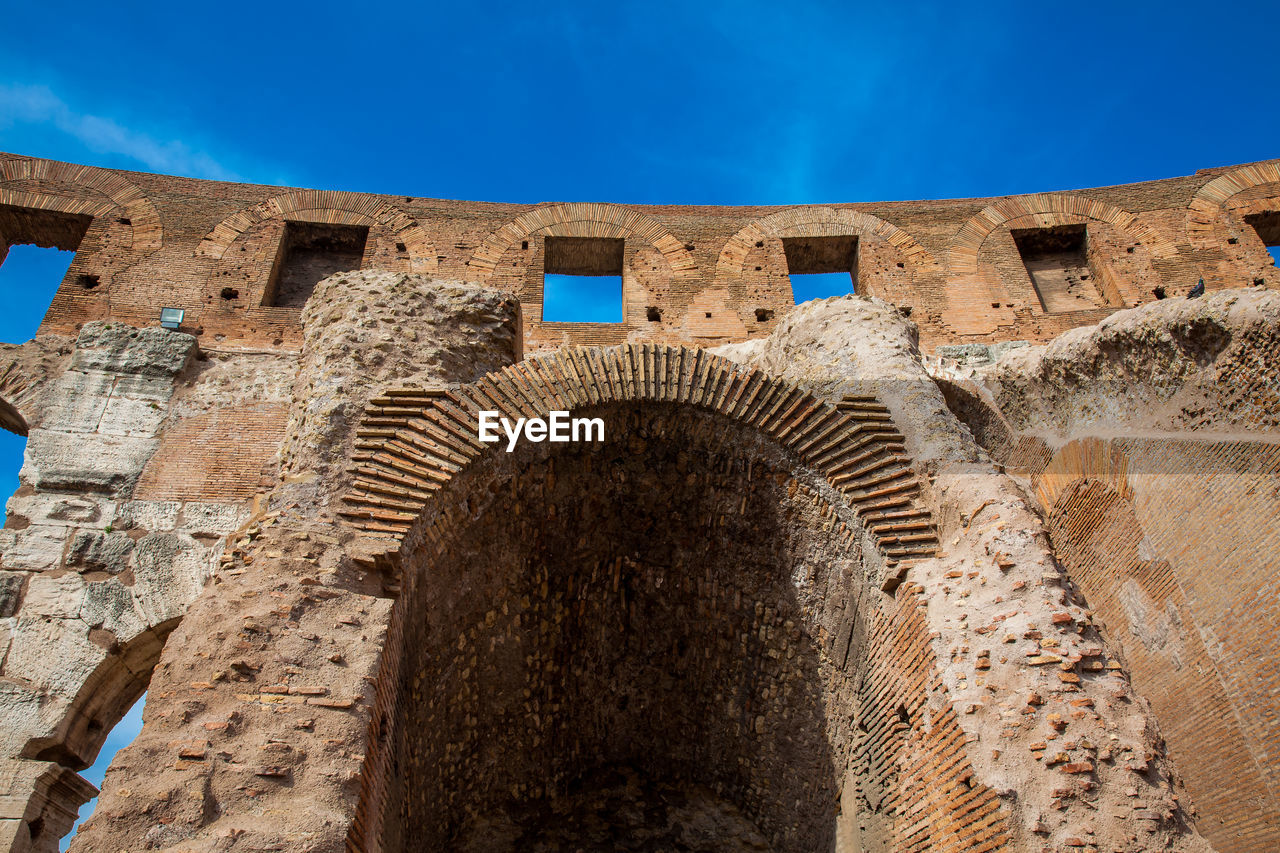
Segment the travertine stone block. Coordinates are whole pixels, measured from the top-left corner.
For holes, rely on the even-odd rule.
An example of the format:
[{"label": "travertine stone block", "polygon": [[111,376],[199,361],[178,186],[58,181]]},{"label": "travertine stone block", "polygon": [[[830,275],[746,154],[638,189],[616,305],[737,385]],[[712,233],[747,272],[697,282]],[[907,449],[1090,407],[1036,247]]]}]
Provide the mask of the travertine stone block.
[{"label": "travertine stone block", "polygon": [[104,571],[115,575],[125,570],[129,564],[129,559],[134,549],[134,540],[125,533],[109,533],[91,530],[80,530],[74,534],[67,551],[66,564],[82,572],[91,571]]},{"label": "travertine stone block", "polygon": [[143,467],[157,446],[153,438],[56,432],[46,429],[32,429],[28,439],[27,462],[23,470],[23,478],[37,489],[49,491],[84,491],[116,496],[127,495],[139,477]]},{"label": "travertine stone block", "polygon": [[78,617],[84,597],[86,583],[80,575],[73,573],[64,574],[56,577],[48,573],[40,573],[31,577],[22,600],[22,613],[24,617],[33,617],[46,616],[61,619],[73,619]]},{"label": "travertine stone block", "polygon": [[23,681],[43,691],[70,699],[76,696],[93,670],[103,662],[108,652],[89,639],[89,626],[78,618],[58,618],[24,613],[19,616],[10,650],[0,673],[7,678]]},{"label": "travertine stone block", "polygon": [[196,349],[195,338],[191,335],[153,327],[140,329],[117,322],[91,322],[85,324],[78,337],[71,365],[72,371],[86,371],[95,370],[113,374],[131,374],[156,377],[172,377],[181,372],[194,357]]}]

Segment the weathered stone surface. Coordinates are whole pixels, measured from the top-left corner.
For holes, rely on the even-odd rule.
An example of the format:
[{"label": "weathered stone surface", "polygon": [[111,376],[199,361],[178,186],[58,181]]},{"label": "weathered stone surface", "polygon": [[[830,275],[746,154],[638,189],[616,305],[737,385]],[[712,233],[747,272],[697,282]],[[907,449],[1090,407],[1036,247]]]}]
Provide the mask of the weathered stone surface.
[{"label": "weathered stone surface", "polygon": [[37,571],[56,568],[62,560],[65,546],[65,528],[57,526],[33,526],[18,530],[10,529],[0,530],[0,567],[11,570],[15,569]]},{"label": "weathered stone surface", "polygon": [[181,615],[187,605],[203,587],[210,566],[206,551],[186,535],[170,533],[152,533],[138,541],[133,558],[133,590],[139,601],[138,606],[147,623],[153,625]]},{"label": "weathered stone surface", "polygon": [[84,598],[85,582],[78,574],[70,573],[55,577],[48,573],[41,573],[33,576],[28,583],[22,604],[23,616],[45,616],[67,619],[77,618]]},{"label": "weathered stone surface", "polygon": [[113,526],[123,530],[138,530],[146,532],[173,530],[177,525],[177,520],[183,504],[178,501],[139,501],[135,500],[122,504]]},{"label": "weathered stone surface", "polygon": [[66,565],[75,567],[81,571],[104,571],[115,574],[125,570],[134,548],[134,540],[124,533],[110,533],[83,530],[76,533],[72,539],[66,557]]},{"label": "weathered stone surface", "polygon": [[[31,737],[47,732],[56,723],[58,716],[66,711],[66,700],[61,697],[54,697],[31,685],[19,683],[9,679],[0,679],[0,743],[11,758],[16,758],[23,750]],[[12,635],[18,626],[5,624],[6,648],[12,641]],[[20,803],[22,790],[10,788]],[[12,773],[21,767],[10,764],[6,769]],[[16,808],[12,802],[6,804],[8,808]]]},{"label": "weathered stone surface", "polygon": [[115,641],[121,643],[128,643],[148,628],[148,624],[138,612],[133,590],[114,578],[88,583],[85,588],[81,608],[76,615],[91,628],[100,628],[110,631]]},{"label": "weathered stone surface", "polygon": [[5,678],[23,681],[51,693],[70,699],[78,693],[90,675],[105,659],[106,651],[89,640],[89,626],[77,618],[60,618],[26,613],[25,609],[18,619],[9,653],[4,663],[2,673]]},{"label": "weathered stone surface", "polygon": [[174,376],[186,368],[195,355],[196,341],[192,335],[154,327],[139,329],[119,322],[91,322],[85,324],[76,340],[76,349],[71,362],[71,371],[100,371],[112,374],[131,374],[157,377]]},{"label": "weathered stone surface", "polygon": [[238,529],[248,517],[248,511],[244,508],[228,504],[197,502],[188,502],[183,505],[181,526],[184,532],[191,534],[227,535]]},{"label": "weathered stone surface", "polygon": [[23,584],[28,573],[18,572],[0,571],[0,618],[5,618],[13,616],[18,607]]},{"label": "weathered stone surface", "polygon": [[104,435],[135,436],[153,437],[158,433],[164,417],[164,410],[160,403],[148,398],[133,398],[116,393],[112,397],[103,411],[101,420],[97,427],[97,431]]},{"label": "weathered stone surface", "polygon": [[174,393],[174,379],[167,374],[160,376],[155,376],[117,373],[112,375],[114,380],[111,392],[113,396],[126,399],[152,402],[162,405],[168,402]]},{"label": "weathered stone surface", "polygon": [[115,375],[100,371],[66,371],[58,382],[58,402],[50,407],[46,420],[49,425],[61,431],[76,433],[92,433],[97,431],[111,396],[115,381]]},{"label": "weathered stone surface", "polygon": [[1188,429],[1205,430],[1273,429],[1280,425],[1280,397],[1275,389],[1277,330],[1280,325],[1280,295],[1267,291],[1227,291],[1195,299],[1168,299],[1113,314],[1100,324],[1071,331],[1049,344],[1008,351],[996,363],[952,376],[979,384],[1013,429],[1057,436],[1061,441],[1082,433],[1121,429],[1160,430]]},{"label": "weathered stone surface", "polygon": [[282,449],[283,469],[299,495],[318,491],[331,497],[343,481],[342,462],[350,455],[356,425],[367,401],[391,384],[427,386],[474,380],[519,358],[519,304],[509,296],[466,283],[432,280],[422,276],[373,271],[334,274],[320,283],[303,317],[307,343],[294,388],[288,435]]},{"label": "weathered stone surface", "polygon": [[73,347],[73,338],[60,335],[42,334],[22,345],[0,344],[0,427],[25,436],[29,428],[41,425],[48,402],[49,386],[64,372]]},{"label": "weathered stone surface", "polygon": [[105,500],[97,496],[42,494],[37,492],[13,497],[8,501],[9,516],[22,516],[29,524],[63,526],[71,525],[80,528],[102,528],[112,523],[116,505],[114,501]]},{"label": "weathered stone surface", "polygon": [[27,461],[22,473],[24,480],[39,490],[99,493],[110,496],[127,495],[136,483],[147,460],[155,450],[156,442],[151,438],[56,432],[45,429],[32,429],[28,440]]},{"label": "weathered stone surface", "polygon": [[[110,197],[120,209],[97,217],[37,340],[0,350],[0,427],[32,432],[20,488],[0,536],[0,848],[51,853],[86,790],[76,775],[129,704],[151,684],[144,734],[114,762],[98,812],[74,843],[82,850],[402,851],[418,847],[859,850],[906,848],[1200,850],[1203,835],[1229,853],[1280,848],[1273,615],[1265,606],[1277,565],[1280,310],[1273,295],[1247,286],[1276,276],[1265,243],[1280,239],[1280,170],[1274,162],[1098,192],[871,206],[706,209],[582,204],[519,206],[223,186],[9,157],[0,182],[57,206]],[[472,418],[487,406],[525,415],[561,407],[603,417],[609,434],[598,446],[475,447]],[[622,263],[623,320],[615,325],[543,321],[543,273],[596,262]],[[791,276],[834,257],[864,295],[792,308]],[[119,324],[155,322],[142,300],[156,286],[188,310],[185,334]],[[1049,229],[1078,235],[1082,249],[1064,262],[1027,249]],[[715,345],[733,363],[663,344]],[[1210,291],[1198,301],[1180,298],[1202,274]],[[388,268],[329,275],[346,264]]]}]

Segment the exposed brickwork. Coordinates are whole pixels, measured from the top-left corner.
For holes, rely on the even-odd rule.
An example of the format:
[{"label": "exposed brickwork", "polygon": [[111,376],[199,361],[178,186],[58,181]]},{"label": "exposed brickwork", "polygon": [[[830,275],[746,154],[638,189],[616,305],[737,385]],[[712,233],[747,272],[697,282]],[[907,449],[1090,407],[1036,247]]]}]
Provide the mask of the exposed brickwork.
[{"label": "exposed brickwork", "polygon": [[[296,349],[300,342],[299,308],[267,304],[267,289],[288,222],[367,226],[370,236],[360,267],[424,273],[477,282],[513,293],[523,302],[524,339],[529,351],[569,344],[610,346],[626,342],[714,345],[766,335],[793,306],[783,239],[843,235],[858,239],[857,292],[883,298],[913,312],[926,351],[943,344],[1014,339],[1046,340],[1070,328],[1095,323],[1117,308],[1152,301],[1157,291],[1182,294],[1203,276],[1212,290],[1276,278],[1264,245],[1245,217],[1280,210],[1280,183],[1275,162],[1201,172],[1189,177],[1128,186],[977,200],[723,208],[572,203],[531,205],[476,203],[218,183],[88,168],[0,154],[0,204],[89,215],[93,220],[42,330],[70,334],[86,320],[112,318],[138,325],[154,324],[160,303],[185,308],[189,327],[227,345]],[[542,321],[543,240],[554,235],[624,239],[623,323],[595,324]],[[1018,256],[1011,231],[1066,225],[1086,227],[1091,275],[1081,310],[1045,310]],[[90,291],[75,285],[87,274],[101,282]]]},{"label": "exposed brickwork", "polygon": [[228,409],[182,419],[162,433],[159,447],[142,472],[135,493],[136,498],[150,500],[210,500],[232,502],[242,501],[269,490],[276,480],[278,448],[283,438],[288,414],[286,405],[260,404],[240,409]]},{"label": "exposed brickwork", "polygon": [[[0,551],[0,850],[51,853],[89,789],[78,776],[133,696],[151,691],[143,735],[113,763],[96,815],[71,848],[396,853],[411,849],[1069,850],[1207,850],[1191,819],[1223,851],[1280,843],[1275,589],[1280,465],[1275,359],[1280,299],[1241,288],[1276,277],[1265,245],[1280,240],[1280,168],[1273,161],[1136,185],[993,199],[727,208],[568,203],[492,204],[204,182],[0,155],[0,255],[21,242],[78,249],[36,341],[0,352],[0,425],[32,436]],[[622,323],[544,322],[543,272],[615,274],[621,265]],[[601,444],[524,443],[513,452],[477,440],[479,410],[516,418],[562,411],[607,422]],[[1008,350],[1022,368],[983,383],[956,370],[937,388],[919,357],[940,345],[1038,341],[1104,320],[1056,341],[1053,358]],[[850,271],[858,297],[793,306],[789,273]],[[154,328],[161,305],[188,311],[180,333]],[[1211,293],[1195,302],[1179,298],[1202,276]]]},{"label": "exposed brickwork", "polygon": [[358,430],[354,491],[345,498],[350,508],[342,513],[370,534],[399,537],[413,527],[429,497],[481,452],[496,452],[496,448],[477,439],[478,411],[491,409],[509,417],[545,417],[552,409],[569,410],[621,401],[645,400],[703,407],[759,429],[823,473],[834,488],[839,488],[876,536],[890,562],[931,555],[937,545],[926,514],[913,504],[912,496],[920,490],[902,450],[902,439],[883,406],[872,399],[849,398],[834,405],[815,399],[792,384],[776,381],[760,372],[735,370],[732,363],[696,350],[642,345],[607,350],[571,349],[547,357],[527,360],[470,386],[432,391],[398,388],[373,401]]},{"label": "exposed brickwork", "polygon": [[[827,849],[840,836],[907,850],[990,850],[1008,840],[995,793],[966,781],[972,774],[953,713],[927,706],[940,685],[914,586],[885,599],[866,584],[878,575],[863,559],[854,514],[830,503],[833,491],[810,473],[774,468],[788,457],[748,426],[672,401],[586,406],[613,426],[616,437],[602,446],[547,454],[545,445],[513,454],[489,454],[452,478],[424,511],[433,523],[412,534],[398,556],[405,577],[383,658],[362,807],[350,841],[354,850],[400,850],[410,837],[436,845],[499,844],[513,832],[524,840],[608,846],[579,824],[584,795],[572,784],[592,767],[625,768],[639,780],[622,801],[659,797],[654,778],[704,787],[710,800],[750,815],[772,850]],[[514,574],[461,575],[476,562],[521,568]],[[725,849],[738,839],[726,837],[682,840],[691,849]],[[632,828],[632,839],[666,832],[662,823]],[[625,555],[668,551],[683,555],[654,562]],[[831,824],[827,804],[839,799],[844,818]],[[626,494],[626,514],[606,507]],[[782,579],[803,573],[798,592]],[[773,527],[786,517],[788,534]]]},{"label": "exposed brickwork", "polygon": [[[1133,676],[1135,688],[1152,703],[1173,756],[1201,813],[1207,817],[1200,827],[1221,851],[1249,851],[1274,848],[1279,840],[1280,814],[1267,750],[1242,731],[1242,717],[1258,706],[1222,684],[1222,675],[1204,645],[1194,613],[1168,560],[1144,558],[1139,554],[1150,549],[1132,505],[1111,488],[1096,481],[1080,480],[1058,503],[1051,518],[1051,529],[1067,570],[1095,608],[1111,642],[1121,651],[1123,663]],[[1230,787],[1219,784],[1224,777],[1232,780]]]},{"label": "exposed brickwork", "polygon": [[878,611],[868,633],[866,655],[870,662],[862,691],[871,725],[867,737],[875,745],[859,756],[858,770],[868,780],[862,784],[885,793],[883,811],[893,816],[892,834],[895,849],[906,851],[982,851],[1000,849],[1010,841],[1006,819],[995,792],[985,785],[971,783],[973,770],[965,749],[966,738],[950,705],[940,708],[929,707],[928,697],[943,689],[930,646],[919,585],[907,583],[891,608]]},{"label": "exposed brickwork", "polygon": [[[1028,480],[1046,514],[1057,554],[1140,696],[1150,702],[1175,766],[1197,810],[1199,830],[1222,851],[1267,850],[1280,844],[1280,792],[1275,785],[1280,734],[1274,698],[1280,690],[1272,647],[1280,613],[1275,605],[1280,469],[1274,361],[1274,300],[1261,294],[1250,304],[1224,293],[1202,304],[1183,300],[1164,311],[1177,319],[1156,324],[1137,315],[1073,341],[1064,340],[1038,353],[1028,350],[988,369],[1001,379],[985,386],[983,381],[946,383],[948,402],[992,453]],[[1020,388],[1007,381],[1017,369],[1028,379]],[[1159,811],[1135,803],[1135,814]],[[1224,324],[1223,312],[1241,312]]]},{"label": "exposed brickwork", "polygon": [[[1272,442],[1131,440],[1071,444],[1061,450],[1040,478],[1042,498],[1053,511],[1054,531],[1072,576],[1099,611],[1121,650],[1139,691],[1153,703],[1173,755],[1201,812],[1209,818],[1201,828],[1220,850],[1255,850],[1280,844],[1280,793],[1274,784],[1280,769],[1280,723],[1268,710],[1280,685],[1270,651],[1280,613],[1265,592],[1279,572],[1276,486],[1280,479],[1280,445]],[[1229,792],[1220,785],[1226,775],[1234,780]],[[1247,543],[1239,536],[1242,530],[1255,531]]]}]

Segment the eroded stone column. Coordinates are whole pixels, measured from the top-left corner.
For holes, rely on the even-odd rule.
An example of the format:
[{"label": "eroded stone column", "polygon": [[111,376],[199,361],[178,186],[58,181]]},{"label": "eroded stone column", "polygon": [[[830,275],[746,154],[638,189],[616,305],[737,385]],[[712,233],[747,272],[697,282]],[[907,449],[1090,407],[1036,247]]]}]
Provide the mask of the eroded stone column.
[{"label": "eroded stone column", "polygon": [[198,541],[179,519],[178,508],[167,514],[133,498],[134,485],[157,447],[176,384],[191,367],[197,350],[193,336],[157,328],[139,330],[120,323],[89,323],[74,342],[48,335],[7,351],[2,382],[29,432],[19,491],[8,501],[5,530],[0,531],[0,616],[5,654],[0,672],[0,823],[3,850],[55,851],[79,809],[97,791],[76,774],[92,762],[109,729],[141,693],[165,635],[203,584],[220,548],[213,537]]},{"label": "eroded stone column", "polygon": [[968,740],[964,749],[978,782],[996,791],[1010,820],[1014,849],[1209,850],[1193,828],[1149,708],[1132,692],[1125,672],[1094,626],[1091,615],[1070,592],[1041,521],[1013,480],[1003,473],[947,408],[941,392],[920,363],[914,327],[886,302],[851,297],[807,303],[788,316],[767,340],[721,348],[722,354],[803,384],[830,399],[861,393],[873,393],[890,408],[925,487],[924,498],[938,526],[941,554],[907,567],[905,580],[921,587],[944,692],[935,700],[954,709]]},{"label": "eroded stone column", "polygon": [[519,303],[507,295],[420,276],[368,271],[338,274],[320,283],[304,314],[304,347],[283,454],[282,482],[170,638],[152,680],[143,731],[133,745],[119,754],[107,775],[98,808],[72,844],[72,851],[169,850],[341,850],[355,810],[376,670],[390,607],[384,578],[373,577],[352,559],[353,535],[335,523],[335,503],[345,489],[358,420],[367,403],[390,383],[432,385],[471,381],[520,357]]}]

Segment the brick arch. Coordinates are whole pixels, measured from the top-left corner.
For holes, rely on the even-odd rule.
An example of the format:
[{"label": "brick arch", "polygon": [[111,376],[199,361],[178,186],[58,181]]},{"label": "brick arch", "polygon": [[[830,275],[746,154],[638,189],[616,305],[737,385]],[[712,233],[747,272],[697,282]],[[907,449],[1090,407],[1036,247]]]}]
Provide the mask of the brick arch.
[{"label": "brick arch", "polygon": [[[401,572],[377,680],[359,804],[348,840],[349,850],[414,849],[384,829],[405,819],[393,780],[416,774],[400,739],[427,729],[404,721],[436,685],[413,664],[424,642],[419,626],[438,624],[423,591],[456,588],[453,574],[433,571],[433,558],[450,572],[492,571],[488,557],[476,557],[474,566],[454,559],[448,549],[457,536],[487,526],[488,496],[506,495],[506,486],[482,485],[478,501],[463,500],[448,484],[466,485],[466,473],[475,472],[483,485],[507,456],[504,449],[475,441],[476,412],[486,408],[528,417],[555,410],[599,412],[610,404],[685,410],[681,414],[714,415],[741,437],[752,432],[785,452],[775,470],[792,472],[798,495],[823,478],[840,494],[823,497],[822,519],[853,551],[884,555],[885,563],[933,554],[937,547],[928,514],[915,505],[916,478],[902,456],[901,441],[885,408],[870,397],[847,397],[834,404],[814,397],[799,387],[695,349],[628,344],[614,349],[568,348],[497,371],[476,382],[446,389],[396,388],[371,401],[359,426],[354,485],[342,514],[367,534],[363,563]],[[964,737],[952,708],[930,703],[941,687],[918,584],[906,579],[891,597],[875,597],[876,607],[848,600],[850,626],[824,636],[846,638],[830,658],[866,661],[856,700],[862,719],[894,722],[868,754],[867,787],[853,797],[899,802],[875,833],[900,833],[904,844],[926,844],[949,830],[961,813],[951,792],[966,790],[964,811],[979,799],[989,820],[973,834],[973,849],[1008,842],[1005,817],[994,792],[974,782],[967,758],[954,751]],[[673,600],[694,601],[714,584],[701,585],[701,572],[686,585],[668,584],[663,592]],[[829,723],[853,720],[831,691],[824,700]],[[487,606],[496,625],[508,618],[504,603],[494,598]],[[844,818],[855,822],[863,807],[846,802]],[[922,755],[927,768],[917,773],[905,769]],[[802,637],[794,643],[797,659],[807,655]],[[818,612],[800,604],[796,610],[804,619]],[[503,569],[524,572],[528,567],[517,560]],[[808,708],[797,692],[793,712]],[[843,526],[856,513],[862,524]],[[676,442],[680,433],[661,433]]]},{"label": "brick arch", "polygon": [[731,237],[722,249],[717,262],[716,281],[720,282],[740,278],[748,255],[758,241],[785,236],[843,236],[851,232],[872,235],[882,238],[899,250],[916,269],[929,270],[939,268],[936,259],[908,233],[899,227],[868,213],[858,210],[820,206],[805,206],[787,209],[759,219],[747,225]]},{"label": "brick arch", "polygon": [[978,274],[978,252],[991,233],[1008,221],[1026,216],[1050,214],[1076,215],[1113,225],[1124,231],[1158,257],[1169,257],[1177,251],[1173,243],[1138,221],[1134,215],[1113,205],[1084,196],[1043,193],[1003,199],[985,208],[965,223],[953,238],[948,256],[949,270],[953,276]]},{"label": "brick arch", "polygon": [[281,194],[227,217],[202,238],[196,250],[198,255],[221,260],[229,247],[254,226],[269,219],[288,219],[325,224],[382,226],[390,232],[394,241],[404,243],[410,258],[411,272],[434,273],[437,267],[436,249],[424,229],[410,216],[384,199],[371,195],[341,191],[302,190]]},{"label": "brick arch", "polygon": [[653,218],[625,206],[606,203],[563,203],[540,206],[526,212],[493,233],[477,248],[468,262],[468,266],[483,278],[492,274],[502,256],[512,244],[538,233],[553,236],[613,236],[620,229],[651,245],[661,253],[670,265],[676,279],[696,277],[696,265],[684,244]]},{"label": "brick arch", "polygon": [[1280,160],[1243,166],[1225,173],[1206,183],[1193,197],[1188,208],[1185,225],[1188,241],[1197,249],[1209,248],[1216,240],[1214,227],[1224,207],[1237,195],[1255,187],[1276,183],[1280,185]]},{"label": "brick arch", "polygon": [[[163,231],[158,212],[140,188],[117,173],[89,167],[44,160],[9,159],[0,161],[0,204],[100,217],[120,207],[130,221],[132,251],[137,254],[147,254],[160,249]],[[55,195],[5,187],[4,182],[32,181],[67,185],[77,189],[89,189],[102,199],[71,199]]]},{"label": "brick arch", "polygon": [[[436,492],[483,454],[495,452],[497,445],[481,443],[476,436],[479,410],[495,410],[511,418],[544,416],[551,411],[636,401],[682,404],[714,412],[755,429],[788,450],[840,492],[876,540],[889,565],[935,554],[937,543],[929,513],[916,503],[920,486],[887,409],[873,397],[848,397],[832,405],[795,385],[694,348],[629,344],[607,349],[576,347],[517,363],[469,385],[448,389],[393,389],[369,404],[359,429],[353,488],[344,498],[346,519],[370,536],[386,540],[379,545],[386,553],[395,552],[417,523]],[[449,523],[437,517],[434,525]]]}]

